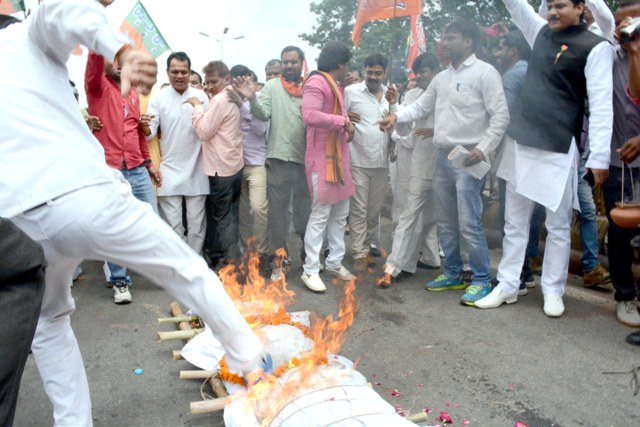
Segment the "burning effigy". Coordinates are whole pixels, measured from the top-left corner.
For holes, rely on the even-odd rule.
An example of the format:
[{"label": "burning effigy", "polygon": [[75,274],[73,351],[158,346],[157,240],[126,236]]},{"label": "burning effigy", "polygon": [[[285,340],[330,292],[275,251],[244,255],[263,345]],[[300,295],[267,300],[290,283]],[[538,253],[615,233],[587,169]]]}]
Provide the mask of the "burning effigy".
[{"label": "burning effigy", "polygon": [[229,370],[225,362],[223,348],[208,330],[198,335],[183,347],[181,354],[188,361],[206,371],[217,371],[229,395],[224,410],[225,426],[233,427],[339,426],[410,426],[415,424],[397,414],[395,409],[372,389],[352,361],[338,354],[345,340],[347,331],[354,321],[357,308],[354,292],[356,280],[345,282],[337,319],[330,315],[323,318],[304,312],[289,313],[287,309],[295,300],[295,292],[289,289],[284,278],[275,282],[267,280],[259,275],[258,256],[250,256],[242,266],[226,266],[218,273],[225,288],[249,324],[260,338],[271,361],[271,369],[248,387],[245,378]]}]

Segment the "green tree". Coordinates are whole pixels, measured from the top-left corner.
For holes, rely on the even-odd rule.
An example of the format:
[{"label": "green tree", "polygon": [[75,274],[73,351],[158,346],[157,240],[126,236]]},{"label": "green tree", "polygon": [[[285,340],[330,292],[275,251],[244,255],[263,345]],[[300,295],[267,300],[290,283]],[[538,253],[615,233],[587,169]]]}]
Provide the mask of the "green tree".
[{"label": "green tree", "polygon": [[[482,27],[487,27],[500,22],[504,22],[510,25],[510,18],[502,0],[424,0],[423,24],[429,50],[434,51],[441,36],[442,30],[446,24],[457,19],[468,19],[474,21]],[[310,10],[318,18],[310,33],[301,34],[300,37],[312,45],[321,48],[328,40],[340,40],[352,46],[351,37],[359,0],[319,0],[311,5]],[[410,21],[409,17],[401,17],[391,20],[370,22],[364,25],[359,48],[354,51],[355,62],[357,67],[361,68],[364,58],[373,53],[391,54],[394,59],[394,70],[403,69],[402,63],[407,60],[405,53]],[[614,10],[622,0],[604,0]],[[497,40],[489,38],[489,51],[497,45]],[[541,0],[528,0],[537,11]]]}]

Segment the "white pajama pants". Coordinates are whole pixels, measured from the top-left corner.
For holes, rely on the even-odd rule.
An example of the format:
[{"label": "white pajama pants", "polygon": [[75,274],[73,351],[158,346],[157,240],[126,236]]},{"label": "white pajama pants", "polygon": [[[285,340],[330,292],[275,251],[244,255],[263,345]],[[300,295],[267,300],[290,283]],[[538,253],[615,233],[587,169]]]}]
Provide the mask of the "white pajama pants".
[{"label": "white pajama pants", "polygon": [[432,180],[428,179],[413,177],[410,182],[406,205],[400,216],[394,235],[391,252],[386,261],[385,271],[395,277],[403,270],[408,272],[415,273],[420,249],[422,249],[422,262],[434,266],[439,266],[440,262],[435,213],[435,199]]},{"label": "white pajama pants", "polygon": [[[545,245],[545,251],[542,269],[541,286],[543,294],[563,296],[568,274],[571,244],[571,227],[573,216],[573,209],[574,191],[571,178],[565,186],[563,195],[558,209],[554,212],[547,208],[545,222],[548,233]],[[516,295],[520,284],[520,276],[529,237],[530,218],[535,202],[520,194],[515,191],[513,184],[507,181],[504,235],[503,242],[503,254],[498,269],[497,279],[501,282],[497,286],[510,295]]]},{"label": "white pajama pants", "polygon": [[315,274],[320,271],[320,261],[319,257],[325,231],[327,236],[329,254],[326,260],[326,266],[332,268],[339,268],[342,264],[345,253],[345,243],[344,239],[346,222],[349,211],[349,198],[332,205],[325,205],[320,203],[318,199],[318,180],[317,173],[313,172],[311,176],[312,179],[313,191],[311,203],[311,213],[307,225],[304,242],[306,255],[304,267],[304,272],[308,275]]},{"label": "white pajama pants", "polygon": [[208,268],[204,260],[188,246],[154,213],[149,204],[137,200],[131,193],[128,183],[115,179],[111,182],[80,189],[12,218],[13,222],[43,246],[48,265],[46,272],[46,286],[41,313],[32,347],[35,360],[47,394],[53,405],[55,426],[92,426],[92,419],[89,389],[78,344],[70,325],[70,316],[76,307],[69,287],[72,271],[84,259],[109,260],[138,272],[166,290],[182,303],[194,309],[212,329],[225,347],[228,361],[241,371],[255,367],[261,357],[262,345],[235,307],[215,273]]},{"label": "white pajama pants", "polygon": [[[206,195],[190,196],[183,196],[163,196],[158,197],[158,205],[161,216],[169,225],[196,253],[201,254],[205,238],[206,230]],[[185,229],[183,223],[183,197],[186,210],[187,230],[187,234],[185,239]]]}]

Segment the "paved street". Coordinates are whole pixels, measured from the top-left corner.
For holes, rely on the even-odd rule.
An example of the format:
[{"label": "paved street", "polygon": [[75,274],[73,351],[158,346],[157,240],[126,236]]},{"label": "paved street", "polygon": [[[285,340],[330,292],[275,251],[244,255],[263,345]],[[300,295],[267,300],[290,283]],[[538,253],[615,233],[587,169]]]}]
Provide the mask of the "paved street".
[{"label": "paved street", "polygon": [[[433,425],[440,410],[450,412],[455,427],[467,419],[470,426],[512,427],[516,420],[526,422],[529,427],[572,426],[624,427],[640,425],[640,396],[634,396],[630,386],[631,374],[603,375],[604,371],[629,371],[640,362],[640,349],[626,344],[625,337],[632,329],[619,325],[615,319],[611,291],[584,290],[579,277],[571,276],[565,300],[566,314],[560,319],[549,319],[542,313],[542,296],[538,285],[516,304],[486,311],[460,305],[458,301],[463,291],[433,293],[425,291],[423,284],[438,273],[419,269],[416,275],[395,284],[388,290],[377,289],[372,283],[373,276],[361,279],[357,289],[359,312],[342,351],[343,355],[359,362],[359,369],[385,399],[411,413],[420,412],[425,406],[433,410],[430,420]],[[105,288],[100,262],[84,262],[86,280],[74,287],[77,310],[72,320],[83,354],[89,378],[96,426],[223,426],[221,415],[194,416],[189,413],[189,402],[199,400],[200,381],[178,380],[178,371],[189,368],[188,362],[172,360],[171,351],[179,348],[178,342],[160,343],[156,337],[157,330],[174,330],[172,325],[156,325],[157,317],[167,315],[172,297],[140,277],[134,276],[133,303],[126,306],[113,305],[112,291]],[[52,424],[51,408],[43,391],[33,360],[29,360],[23,380],[15,426],[46,426]],[[322,315],[337,312],[339,287],[332,286],[325,295],[311,294],[300,282],[301,266],[296,257],[289,277],[290,287],[298,293],[298,303],[292,309],[310,310]],[[491,254],[495,264],[501,254],[494,250]],[[143,375],[133,375],[136,367],[144,370]],[[387,219],[382,236],[389,236]],[[349,256],[344,262],[350,269],[352,261]],[[401,396],[391,396],[395,389]],[[381,259],[376,271],[381,271]]]}]

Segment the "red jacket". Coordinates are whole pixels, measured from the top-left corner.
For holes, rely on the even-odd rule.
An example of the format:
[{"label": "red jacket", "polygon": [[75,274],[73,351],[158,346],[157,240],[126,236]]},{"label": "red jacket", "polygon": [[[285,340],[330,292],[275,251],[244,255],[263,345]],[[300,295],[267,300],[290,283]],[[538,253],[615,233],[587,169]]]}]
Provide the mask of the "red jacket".
[{"label": "red jacket", "polygon": [[85,74],[85,86],[90,114],[99,117],[103,126],[101,130],[92,132],[104,148],[107,164],[111,167],[118,169],[132,169],[141,165],[150,158],[147,140],[139,127],[140,111],[139,97],[136,90],[132,89],[128,96],[122,97],[120,89],[116,83],[104,73],[104,58],[90,51],[88,58]]}]

